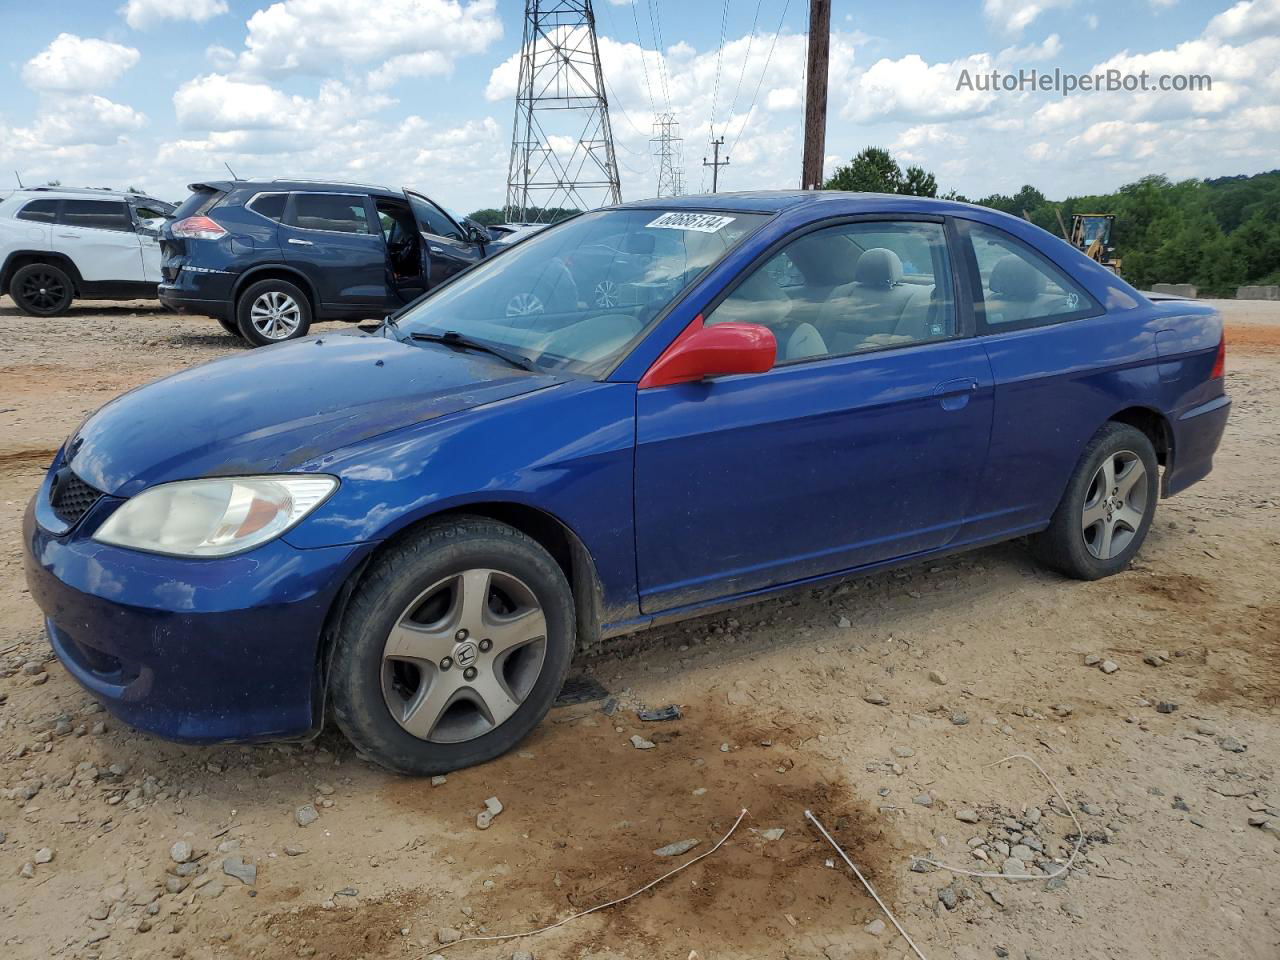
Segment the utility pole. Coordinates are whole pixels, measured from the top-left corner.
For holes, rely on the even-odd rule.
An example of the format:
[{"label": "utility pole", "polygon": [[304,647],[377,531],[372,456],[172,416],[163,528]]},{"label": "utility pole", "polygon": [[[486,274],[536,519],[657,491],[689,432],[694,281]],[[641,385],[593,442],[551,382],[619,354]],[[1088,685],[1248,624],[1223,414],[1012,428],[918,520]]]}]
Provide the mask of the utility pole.
[{"label": "utility pole", "polygon": [[526,0],[523,38],[507,186],[506,215],[513,220],[541,220],[563,209],[581,210],[621,202],[620,184],[591,0]]},{"label": "utility pole", "polygon": [[720,147],[724,144],[723,134],[720,138],[712,140],[711,144],[713,148],[713,161],[708,162],[704,155],[703,162],[703,167],[711,166],[713,171],[712,194],[716,193],[718,186],[718,175],[720,167],[729,165],[730,160],[727,154],[722,161],[719,156]]},{"label": "utility pole", "polygon": [[823,164],[825,153],[825,133],[827,102],[831,0],[810,0],[804,142],[801,181],[801,189],[820,189],[823,182]]}]

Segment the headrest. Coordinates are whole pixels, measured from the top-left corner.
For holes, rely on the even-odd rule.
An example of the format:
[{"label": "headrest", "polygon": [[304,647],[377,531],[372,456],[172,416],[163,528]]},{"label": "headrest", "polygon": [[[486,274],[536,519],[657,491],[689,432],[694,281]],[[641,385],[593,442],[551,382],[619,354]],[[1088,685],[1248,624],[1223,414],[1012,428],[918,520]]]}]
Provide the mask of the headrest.
[{"label": "headrest", "polygon": [[1010,254],[1003,257],[994,265],[989,280],[989,286],[992,291],[1008,299],[1018,301],[1033,301],[1043,292],[1045,285],[1045,278],[1043,274],[1018,256]]},{"label": "headrest", "polygon": [[836,238],[825,232],[807,234],[793,242],[787,249],[787,255],[808,284],[816,286],[834,286],[851,282],[855,279],[856,249],[848,239],[843,237]]},{"label": "headrest", "polygon": [[895,252],[886,248],[871,248],[862,253],[857,262],[854,279],[858,283],[869,286],[892,287],[901,281],[903,274],[902,261]]}]

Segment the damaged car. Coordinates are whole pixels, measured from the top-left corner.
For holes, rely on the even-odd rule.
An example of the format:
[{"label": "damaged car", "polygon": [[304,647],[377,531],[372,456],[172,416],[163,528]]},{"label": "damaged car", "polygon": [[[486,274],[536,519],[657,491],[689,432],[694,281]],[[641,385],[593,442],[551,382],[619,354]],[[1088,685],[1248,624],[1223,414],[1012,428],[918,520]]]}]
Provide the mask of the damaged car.
[{"label": "damaged car", "polygon": [[[57,452],[25,515],[23,542],[30,595],[43,611],[50,645],[70,674],[126,723],[190,743],[308,738],[330,717],[363,754],[406,774],[437,774],[495,758],[525,738],[553,706],[577,649],[601,640],[821,583],[1023,537],[1048,568],[1088,581],[1122,572],[1144,544],[1160,501],[1207,477],[1229,413],[1222,318],[1205,303],[1149,300],[1113,273],[1033,224],[983,207],[904,196],[789,191],[667,198],[592,211],[543,230],[437,288],[373,332],[330,333],[214,361],[129,392],[90,415]],[[286,244],[304,210],[375,221],[383,198],[368,194],[319,208],[276,197]],[[602,298],[600,283],[622,281],[629,294]],[[541,309],[509,310],[515,296],[537,298]]]}]

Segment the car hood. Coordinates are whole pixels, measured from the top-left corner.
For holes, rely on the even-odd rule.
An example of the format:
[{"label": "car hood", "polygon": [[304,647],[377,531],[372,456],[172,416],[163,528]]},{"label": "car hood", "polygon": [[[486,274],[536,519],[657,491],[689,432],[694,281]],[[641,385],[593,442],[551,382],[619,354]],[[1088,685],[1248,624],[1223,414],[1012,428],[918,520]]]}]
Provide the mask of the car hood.
[{"label": "car hood", "polygon": [[393,430],[559,384],[564,378],[516,369],[495,358],[428,343],[404,343],[374,335],[342,333],[266,347],[192,368],[122,395],[91,415],[68,442],[65,454],[74,473],[105,493],[128,497],[151,485],[180,479],[288,471],[320,455]]}]

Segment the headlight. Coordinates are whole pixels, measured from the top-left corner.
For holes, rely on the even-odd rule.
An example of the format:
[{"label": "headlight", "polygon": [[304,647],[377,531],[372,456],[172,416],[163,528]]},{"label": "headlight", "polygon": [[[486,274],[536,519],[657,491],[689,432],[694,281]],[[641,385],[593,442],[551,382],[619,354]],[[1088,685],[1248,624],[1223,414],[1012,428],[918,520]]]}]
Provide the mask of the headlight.
[{"label": "headlight", "polygon": [[223,556],[247,550],[280,536],[321,504],[339,484],[336,478],[320,475],[286,475],[182,481],[158,485],[132,498],[115,511],[93,536],[98,542],[170,555],[206,557]]}]

